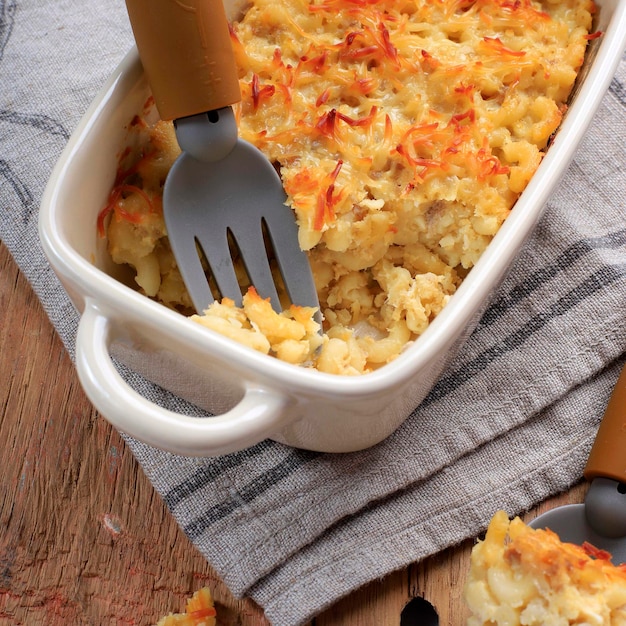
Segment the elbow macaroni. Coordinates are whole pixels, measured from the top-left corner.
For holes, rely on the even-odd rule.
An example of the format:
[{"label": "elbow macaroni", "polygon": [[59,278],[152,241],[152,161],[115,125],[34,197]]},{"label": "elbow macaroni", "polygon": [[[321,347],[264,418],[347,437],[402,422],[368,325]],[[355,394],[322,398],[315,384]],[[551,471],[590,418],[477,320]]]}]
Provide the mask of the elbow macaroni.
[{"label": "elbow macaroni", "polygon": [[[592,0],[295,0],[253,0],[241,20],[232,25],[232,41],[239,69],[242,100],[235,108],[241,137],[258,146],[278,168],[298,225],[300,246],[307,251],[316,281],[325,326],[320,337],[312,312],[293,307],[278,315],[252,290],[240,310],[228,302],[216,303],[194,320],[261,351],[291,362],[338,374],[365,374],[392,360],[428,327],[491,241],[535,171],[566,109],[566,101],[583,60],[594,8]],[[103,215],[112,213],[106,232],[114,261],[135,267],[139,288],[147,295],[188,314],[192,308],[168,244],[161,213],[161,191],[167,172],[179,152],[170,123],[147,124],[143,115],[133,121],[134,144],[121,159],[120,174]]]}]

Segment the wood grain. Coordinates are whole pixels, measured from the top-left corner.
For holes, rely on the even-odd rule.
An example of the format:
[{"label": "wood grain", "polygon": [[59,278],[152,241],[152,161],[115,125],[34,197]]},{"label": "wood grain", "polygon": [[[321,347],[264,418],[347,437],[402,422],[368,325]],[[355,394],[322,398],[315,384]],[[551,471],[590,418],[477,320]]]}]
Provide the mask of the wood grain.
[{"label": "wood grain", "polygon": [[[3,317],[0,332],[0,453],[3,461],[0,476],[0,625],[60,625],[154,624],[162,614],[182,609],[186,598],[204,584],[213,589],[222,626],[269,626],[261,610],[250,601],[237,601],[177,526],[121,438],[91,406],[80,387],[72,364],[27,281],[22,277],[4,245],[0,244],[0,308]],[[441,624],[462,625],[465,615],[461,596],[472,540],[373,583],[346,597],[314,620],[315,626],[391,626],[399,624],[400,612],[411,597],[424,596],[437,608]],[[582,501],[582,486],[541,506],[546,509],[560,503]]]}]

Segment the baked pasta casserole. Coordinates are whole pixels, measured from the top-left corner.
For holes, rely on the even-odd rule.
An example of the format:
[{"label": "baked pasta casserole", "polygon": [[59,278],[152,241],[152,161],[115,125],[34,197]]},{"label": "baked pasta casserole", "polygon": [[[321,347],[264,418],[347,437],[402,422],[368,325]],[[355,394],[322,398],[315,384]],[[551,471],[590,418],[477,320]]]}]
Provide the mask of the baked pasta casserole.
[{"label": "baked pasta casserole", "polygon": [[465,590],[465,599],[471,613],[466,626],[566,626],[573,625],[598,626],[626,626],[626,565],[616,566],[611,563],[609,555],[588,545],[580,546],[561,542],[556,534],[548,530],[532,529],[517,518],[510,522],[506,514],[500,510],[491,520],[485,539],[474,546],[471,557],[471,568]]},{"label": "baked pasta casserole", "polygon": [[[249,288],[240,309],[229,299],[218,300],[194,320],[258,350],[292,363],[336,374],[365,374],[395,359],[438,315],[495,235],[535,171],[562,117],[590,38],[594,8],[593,0],[253,0],[239,21],[232,23],[231,36],[239,71],[242,100],[235,108],[241,137],[259,147],[278,170],[299,227],[299,243],[308,254],[316,282],[324,325],[321,334],[312,310],[288,304],[282,314],[275,313],[262,295]],[[99,225],[115,263],[131,265],[142,293],[184,313],[194,313],[169,247],[161,210],[161,194],[166,175],[179,150],[171,124],[152,119],[149,105],[129,126],[129,146],[120,159],[119,173]]]}]

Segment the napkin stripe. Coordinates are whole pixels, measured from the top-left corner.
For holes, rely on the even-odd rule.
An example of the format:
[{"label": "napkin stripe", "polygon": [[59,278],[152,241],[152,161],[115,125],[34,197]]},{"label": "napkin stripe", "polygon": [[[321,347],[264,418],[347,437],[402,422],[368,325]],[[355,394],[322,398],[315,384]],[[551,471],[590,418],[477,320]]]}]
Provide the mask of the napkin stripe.
[{"label": "napkin stripe", "polygon": [[16,124],[29,126],[53,135],[60,136],[68,141],[70,137],[69,133],[62,124],[50,116],[42,114],[24,114],[9,110],[0,110],[0,121]]},{"label": "napkin stripe", "polygon": [[265,441],[253,447],[234,453],[213,459],[208,463],[200,468],[190,476],[170,490],[163,497],[165,503],[172,509],[185,499],[211,483],[221,475],[227,471],[236,468],[245,462],[266,452],[271,446],[271,442]]},{"label": "napkin stripe", "polygon": [[303,466],[322,455],[322,453],[303,450],[295,450],[280,463],[259,475],[243,488],[237,491],[235,496],[231,495],[224,500],[206,510],[203,515],[199,516],[192,522],[184,526],[184,530],[192,540],[198,539],[210,526],[242,506],[250,503]]},{"label": "napkin stripe", "polygon": [[528,278],[518,283],[505,295],[495,300],[487,309],[483,315],[477,327],[477,331],[496,322],[508,311],[524,299],[530,296],[547,281],[555,277],[586,255],[600,249],[616,249],[626,244],[626,228],[603,236],[595,238],[582,239],[575,242],[558,255],[553,263],[549,264],[530,274]]},{"label": "napkin stripe", "polygon": [[614,95],[618,102],[624,107],[626,107],[626,91],[623,84],[616,78],[613,78],[610,84],[609,88],[609,92]]},{"label": "napkin stripe", "polygon": [[523,345],[533,334],[541,329],[554,319],[565,314],[591,296],[620,280],[626,276],[626,264],[615,266],[604,266],[589,276],[575,288],[571,290],[549,307],[547,312],[538,314],[531,318],[516,331],[503,338],[501,342],[485,351],[472,360],[464,362],[462,367],[451,374],[440,379],[434,386],[419,408],[422,409],[443,398],[468,382],[491,363]]},{"label": "napkin stripe", "polygon": [[[0,177],[5,179],[11,187],[17,196],[23,209],[28,209],[34,204],[34,198],[32,193],[27,185],[25,185],[18,175],[13,170],[7,161],[0,159]],[[27,223],[26,218],[22,222]]]}]

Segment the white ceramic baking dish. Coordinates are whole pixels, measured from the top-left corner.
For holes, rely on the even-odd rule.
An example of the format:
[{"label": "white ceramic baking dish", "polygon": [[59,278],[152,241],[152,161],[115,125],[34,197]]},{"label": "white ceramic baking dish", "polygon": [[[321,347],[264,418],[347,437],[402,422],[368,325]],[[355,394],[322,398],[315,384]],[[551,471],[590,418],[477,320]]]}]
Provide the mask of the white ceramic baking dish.
[{"label": "white ceramic baking dish", "polygon": [[[268,438],[296,447],[327,452],[355,451],[374,445],[392,433],[424,398],[448,362],[476,324],[491,295],[539,219],[545,205],[570,160],[612,78],[626,44],[626,2],[622,0],[598,0],[597,28],[605,34],[591,43],[591,52],[571,106],[549,151],[503,227],[444,310],[419,339],[396,360],[373,373],[358,377],[340,377],[296,367],[242,346],[142,296],[126,284],[120,269],[107,256],[105,242],[97,236],[96,217],[104,205],[116,173],[117,157],[124,142],[127,124],[143,105],[149,93],[136,50],[131,50],[84,116],[54,170],[43,198],[40,215],[40,237],[48,259],[81,315],[76,344],[76,360],[79,377],[91,402],[116,428],[141,441],[181,455],[212,456],[240,450]],[[140,396],[118,372],[113,357],[165,388],[211,412],[215,417],[200,418],[171,412]],[[225,2],[232,16],[235,3]]]}]

